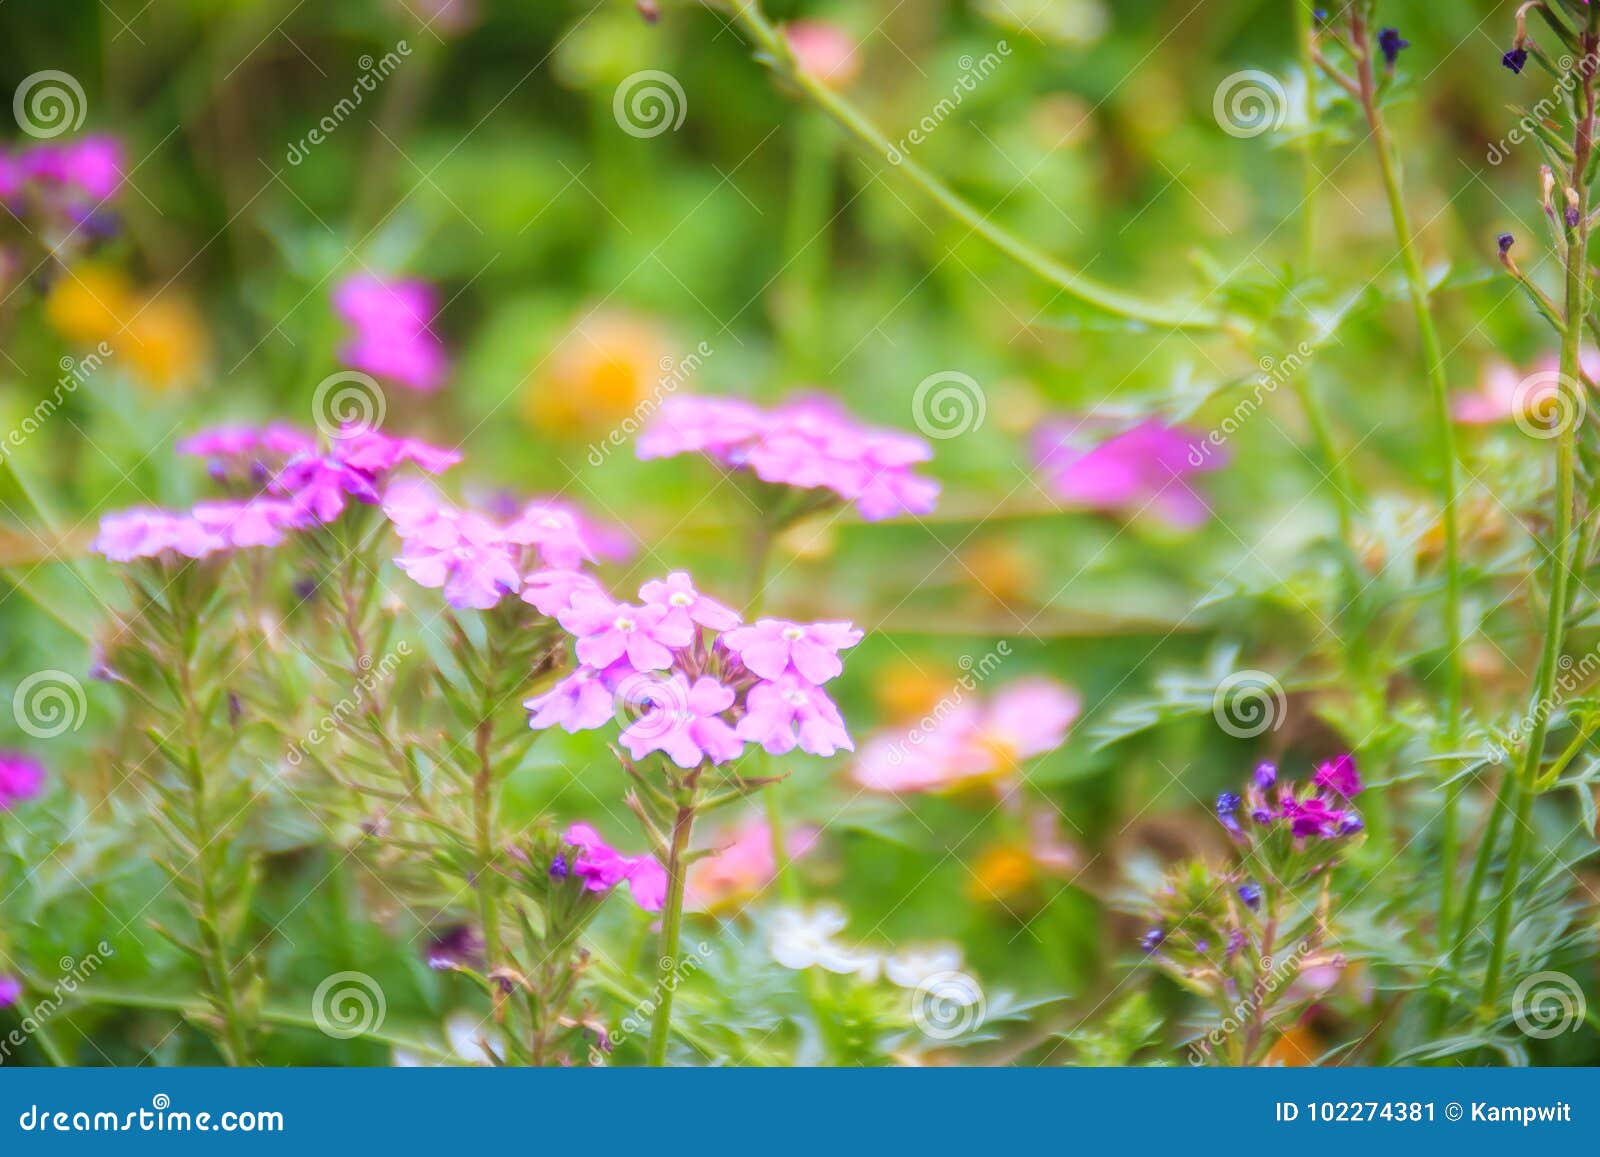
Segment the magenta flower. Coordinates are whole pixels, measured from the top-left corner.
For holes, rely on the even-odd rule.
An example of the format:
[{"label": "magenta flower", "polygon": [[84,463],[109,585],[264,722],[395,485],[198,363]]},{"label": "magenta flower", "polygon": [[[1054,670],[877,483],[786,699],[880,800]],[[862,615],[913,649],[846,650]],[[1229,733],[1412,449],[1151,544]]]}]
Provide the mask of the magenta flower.
[{"label": "magenta flower", "polygon": [[581,879],[588,891],[608,891],[624,882],[628,884],[636,904],[643,910],[649,912],[660,911],[664,905],[667,883],[666,871],[652,855],[628,856],[607,845],[591,825],[579,822],[571,824],[564,836],[565,843],[575,851],[571,866],[572,874]]},{"label": "magenta flower", "polygon": [[534,547],[542,564],[547,567],[564,570],[575,570],[585,562],[595,562],[603,552],[601,545],[602,535],[567,504],[548,499],[536,499],[526,504],[517,518],[512,521],[507,530],[507,535],[512,541]]},{"label": "magenta flower", "polygon": [[53,142],[36,145],[20,154],[18,160],[22,177],[43,183],[60,186],[86,200],[101,201],[110,197],[121,183],[123,172],[122,147],[115,138],[104,136],[89,136],[66,142]]},{"label": "magenta flower", "polygon": [[318,522],[327,523],[335,521],[344,511],[348,498],[353,497],[364,504],[373,505],[379,503],[379,494],[373,480],[367,473],[352,467],[335,457],[319,455],[295,458],[270,483],[270,490],[289,499],[299,511]]},{"label": "magenta flower", "polygon": [[581,592],[607,597],[599,582],[587,573],[575,570],[547,569],[528,574],[523,581],[521,597],[543,615],[555,618],[570,607],[575,596]]},{"label": "magenta flower", "polygon": [[644,604],[662,608],[666,613],[663,623],[668,628],[693,638],[696,624],[715,631],[725,631],[740,625],[740,616],[727,606],[697,592],[688,573],[683,571],[674,571],[665,579],[646,582],[640,589],[640,597]]},{"label": "magenta flower", "polygon": [[1292,834],[1298,838],[1314,836],[1329,838],[1345,833],[1344,824],[1349,813],[1334,807],[1318,795],[1302,801],[1290,800],[1283,801],[1282,816],[1290,822]]},{"label": "magenta flower", "polygon": [[193,559],[204,557],[228,545],[221,536],[206,528],[194,516],[147,508],[135,508],[103,516],[92,548],[113,562],[128,562],[135,559],[177,555]]},{"label": "magenta flower", "polygon": [[720,641],[749,671],[763,679],[775,681],[791,668],[806,681],[819,685],[837,676],[843,669],[838,652],[854,646],[864,636],[848,622],[824,622],[805,625],[764,617],[752,625],[739,627],[722,634]]},{"label": "magenta flower", "polygon": [[1192,475],[1221,468],[1226,458],[1197,433],[1147,420],[1090,448],[1080,445],[1083,423],[1050,422],[1040,427],[1034,438],[1039,467],[1050,490],[1066,504],[1087,509],[1135,514],[1147,510],[1176,527],[1191,528],[1201,525],[1210,517],[1209,505],[1189,480]]},{"label": "magenta flower", "polygon": [[213,475],[250,477],[274,472],[290,459],[299,455],[316,453],[317,444],[313,435],[286,424],[274,423],[263,427],[225,426],[206,429],[179,441],[175,446],[177,453],[206,458]]},{"label": "magenta flower", "polygon": [[617,679],[631,672],[624,664],[604,671],[582,666],[552,686],[548,691],[525,700],[523,705],[530,713],[530,729],[542,730],[557,726],[570,733],[597,728],[614,717],[617,700],[613,688]]},{"label": "magenta flower", "polygon": [[22,753],[13,751],[0,751],[0,811],[7,810],[19,803],[39,795],[43,789],[45,774],[43,765],[36,760]]},{"label": "magenta flower", "polygon": [[1340,754],[1333,760],[1320,764],[1314,772],[1313,781],[1317,786],[1325,788],[1345,799],[1352,799],[1362,790],[1363,786],[1353,754]]},{"label": "magenta flower", "polygon": [[689,645],[693,640],[693,632],[676,629],[667,622],[667,610],[658,606],[637,606],[615,602],[599,592],[579,591],[574,594],[568,607],[558,613],[558,622],[577,638],[576,653],[580,663],[604,669],[625,656],[635,671],[664,670],[672,664],[674,650]]},{"label": "magenta flower", "polygon": [[0,975],[0,1010],[13,1006],[20,999],[23,989],[21,982],[15,977]]},{"label": "magenta flower", "polygon": [[334,458],[374,479],[379,478],[408,461],[429,474],[441,474],[461,461],[460,453],[411,438],[389,436],[373,428],[358,425],[344,427],[331,439],[331,453]]},{"label": "magenta flower", "polygon": [[264,497],[257,497],[245,500],[202,501],[193,508],[192,517],[198,524],[228,547],[239,548],[279,545],[284,539],[286,531],[303,527],[307,521],[305,512],[287,500]]},{"label": "magenta flower", "polygon": [[488,519],[473,512],[442,508],[438,517],[416,528],[402,539],[404,547],[394,563],[420,586],[442,590],[448,604],[459,609],[488,609],[496,606],[504,595],[517,592],[522,579],[511,544],[507,543],[500,528]]},{"label": "magenta flower", "polygon": [[685,674],[676,671],[669,677],[653,681],[631,698],[647,705],[644,713],[622,732],[621,740],[636,760],[658,750],[666,754],[678,767],[688,770],[706,761],[717,764],[737,758],[744,744],[722,714],[733,706],[736,692],[709,676],[701,676],[691,685]]},{"label": "magenta flower", "polygon": [[822,689],[791,674],[774,681],[757,683],[747,692],[745,713],[736,726],[736,733],[741,739],[759,743],[769,754],[784,755],[797,748],[814,755],[830,756],[840,749],[855,750],[838,708]]},{"label": "magenta flower", "polygon": [[863,426],[829,399],[805,398],[767,412],[739,400],[683,397],[667,401],[636,445],[640,458],[664,457],[689,452],[702,453],[730,468],[747,468],[767,484],[832,491],[840,499],[854,502],[862,518],[876,520],[902,513],[926,513],[933,508],[940,488],[934,480],[913,473],[910,466],[931,459],[931,450],[923,440],[900,432]]},{"label": "magenta flower", "polygon": [[428,284],[417,280],[386,280],[370,274],[356,274],[345,279],[334,289],[334,310],[353,327],[354,335],[341,351],[341,359],[358,370],[428,393],[440,387],[449,368],[443,345],[430,328],[437,309],[434,292]]}]

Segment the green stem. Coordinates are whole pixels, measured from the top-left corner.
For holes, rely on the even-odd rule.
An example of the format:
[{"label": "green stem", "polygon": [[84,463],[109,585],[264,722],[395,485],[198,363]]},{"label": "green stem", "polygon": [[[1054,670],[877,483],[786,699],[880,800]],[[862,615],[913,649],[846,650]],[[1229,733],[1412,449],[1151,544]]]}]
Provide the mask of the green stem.
[{"label": "green stem", "polygon": [[991,220],[889,139],[850,101],[798,66],[783,34],[763,14],[758,0],[731,0],[731,18],[769,64],[810,101],[876,155],[880,156],[946,212],[1012,259],[1077,300],[1106,312],[1158,328],[1191,331],[1210,331],[1225,328],[1226,320],[1218,313],[1195,304],[1161,304],[1115,290],[1047,256]]},{"label": "green stem", "polygon": [[492,760],[489,749],[493,733],[493,716],[486,715],[476,728],[474,737],[477,768],[473,781],[474,848],[477,867],[476,887],[485,948],[485,959],[490,969],[503,964],[498,911],[498,878],[494,861]]},{"label": "green stem", "polygon": [[1300,48],[1300,66],[1305,78],[1307,118],[1306,135],[1302,147],[1303,202],[1300,208],[1302,277],[1307,276],[1314,263],[1316,234],[1315,199],[1319,181],[1316,160],[1315,136],[1317,131],[1317,96],[1316,85],[1318,69],[1311,51],[1311,40],[1314,33],[1313,7],[1308,0],[1290,0],[1295,18],[1297,42]]},{"label": "green stem", "polygon": [[798,371],[811,377],[818,367],[820,333],[818,311],[821,299],[820,284],[826,266],[829,244],[829,211],[832,201],[837,151],[835,138],[828,123],[817,114],[802,115],[796,127],[785,243],[788,256],[788,274],[782,285],[779,302],[782,335],[789,360]]},{"label": "green stem", "polygon": [[664,1066],[670,1033],[671,1011],[675,985],[672,975],[677,965],[687,867],[685,861],[695,816],[695,786],[691,784],[682,795],[673,826],[673,834],[667,867],[668,889],[661,927],[657,960],[658,992],[647,1051],[647,1064],[653,1067]]},{"label": "green stem", "polygon": [[[1583,409],[1580,398],[1573,398],[1559,434],[1557,464],[1557,506],[1549,560],[1551,575],[1548,612],[1532,709],[1534,723],[1518,778],[1514,820],[1500,892],[1494,910],[1494,932],[1480,1003],[1482,1010],[1496,1007],[1507,952],[1514,900],[1529,840],[1531,811],[1537,788],[1554,682],[1563,640],[1572,552],[1577,444]],[[1580,102],[1568,188],[1577,196],[1576,225],[1568,228],[1565,290],[1565,319],[1558,390],[1579,389],[1582,335],[1589,302],[1587,256],[1589,237],[1589,164],[1594,148],[1596,102],[1593,61],[1600,48],[1600,7],[1591,7],[1582,43],[1583,53],[1576,65],[1581,83],[1576,100]]]}]

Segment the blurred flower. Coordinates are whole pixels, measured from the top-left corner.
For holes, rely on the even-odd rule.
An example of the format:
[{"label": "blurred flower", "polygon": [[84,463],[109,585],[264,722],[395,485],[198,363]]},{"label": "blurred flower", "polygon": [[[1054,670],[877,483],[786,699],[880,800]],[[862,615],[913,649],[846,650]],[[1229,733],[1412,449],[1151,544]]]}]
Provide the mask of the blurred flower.
[{"label": "blurred flower", "polygon": [[789,47],[801,69],[822,81],[830,88],[840,91],[849,87],[860,77],[861,61],[857,43],[845,29],[834,23],[821,20],[797,20],[785,25],[785,34]]},{"label": "blurred flower", "polygon": [[354,368],[425,393],[438,389],[449,369],[444,346],[431,329],[438,307],[433,287],[421,280],[392,280],[361,272],[345,278],[334,288],[333,303],[336,313],[352,326],[355,333],[339,353],[343,361]]},{"label": "blurred flower", "polygon": [[747,693],[745,715],[738,721],[736,732],[741,739],[760,743],[769,754],[786,755],[796,748],[817,756],[831,756],[841,749],[855,750],[838,708],[822,689],[795,675],[787,674],[776,680],[757,683]]},{"label": "blurred flower", "polygon": [[668,377],[672,369],[670,337],[662,327],[644,316],[613,309],[598,309],[586,314],[566,333],[544,363],[528,380],[521,405],[526,420],[536,428],[566,435],[609,428],[642,408],[645,401],[677,386],[677,379]]},{"label": "blurred flower", "polygon": [[874,679],[872,685],[876,703],[881,712],[892,720],[909,720],[920,716],[930,709],[949,691],[954,680],[952,676],[936,673],[907,658],[894,661],[879,672]]},{"label": "blurred flower", "polygon": [[[1457,422],[1469,425],[1489,425],[1515,421],[1531,422],[1551,414],[1555,408],[1560,389],[1559,362],[1554,359],[1546,359],[1536,364],[1533,370],[1526,373],[1498,358],[1487,365],[1480,376],[1478,387],[1475,391],[1457,393],[1452,397],[1451,414]],[[1591,380],[1600,380],[1600,351],[1586,347],[1580,354],[1580,372]]]},{"label": "blurred flower", "polygon": [[1018,542],[1009,536],[991,535],[983,538],[962,550],[960,554],[961,569],[982,594],[1003,606],[1012,605],[1024,597],[1034,584],[1034,569],[1031,558]]},{"label": "blurred flower", "polygon": [[664,904],[667,884],[666,872],[654,856],[647,854],[631,856],[620,853],[605,843],[592,826],[579,822],[569,826],[563,841],[576,852],[571,860],[571,871],[589,891],[607,891],[625,882],[639,908],[649,912],[660,911]]},{"label": "blurred flower", "polygon": [[53,283],[45,299],[45,316],[53,328],[71,343],[87,344],[119,337],[120,318],[131,311],[132,292],[130,282],[124,274],[110,267],[94,263],[82,263],[72,268]]},{"label": "blurred flower", "polygon": [[[759,893],[775,876],[775,861],[771,829],[765,821],[753,820],[742,825],[727,839],[709,841],[718,850],[690,866],[686,883],[685,906],[690,911],[711,912],[737,904]],[[816,842],[815,829],[801,828],[787,832],[786,853],[791,860],[805,855]]]},{"label": "blurred flower", "polygon": [[198,378],[208,353],[209,339],[202,319],[187,298],[171,288],[151,297],[138,293],[123,273],[100,265],[82,264],[70,269],[52,285],[45,302],[45,314],[51,325],[69,341],[81,344],[106,342],[144,384],[163,390],[189,384]]},{"label": "blurred flower", "polygon": [[0,975],[0,1011],[16,1004],[22,995],[23,987],[19,979],[11,976]]},{"label": "blurred flower", "polygon": [[881,972],[882,954],[871,950],[845,946],[836,942],[835,938],[846,926],[847,920],[843,911],[832,905],[821,905],[809,911],[785,908],[776,913],[769,938],[769,949],[774,959],[783,967],[798,971],[817,966],[836,974],[855,975],[868,982],[875,981]]},{"label": "blurred flower", "polygon": [[751,470],[762,482],[809,491],[829,491],[840,499],[854,502],[861,517],[871,522],[903,513],[924,514],[933,510],[940,488],[937,483],[910,468],[931,458],[931,449],[924,440],[895,430],[863,426],[830,399],[802,398],[769,411],[735,399],[679,397],[665,401],[637,442],[637,456],[646,459],[701,452],[730,468]]},{"label": "blurred flower", "polygon": [[42,792],[45,779],[45,770],[40,762],[24,753],[12,751],[0,751],[0,811],[7,810],[19,803],[35,797]]},{"label": "blurred flower", "polygon": [[968,889],[970,897],[981,902],[996,899],[1003,901],[1023,893],[1037,881],[1038,874],[1033,857],[1026,847],[1008,843],[989,845],[981,852],[972,866],[973,878]]},{"label": "blurred flower", "polygon": [[617,679],[633,671],[624,662],[606,670],[582,667],[560,680],[547,691],[525,700],[523,705],[530,713],[530,728],[540,730],[559,725],[569,733],[596,728],[612,718],[616,709],[615,692]]},{"label": "blurred flower", "polygon": [[1039,426],[1034,438],[1038,464],[1051,491],[1065,504],[1096,510],[1138,514],[1148,510],[1175,527],[1192,528],[1206,522],[1211,512],[1205,500],[1189,480],[1191,475],[1218,469],[1226,460],[1219,454],[1203,453],[1202,434],[1148,420],[1091,447],[1079,444],[1085,428],[1082,422],[1052,421]]},{"label": "blurred flower", "polygon": [[453,926],[429,943],[425,951],[425,961],[430,968],[437,970],[449,970],[459,968],[482,969],[484,962],[484,943],[469,924],[461,923]]}]

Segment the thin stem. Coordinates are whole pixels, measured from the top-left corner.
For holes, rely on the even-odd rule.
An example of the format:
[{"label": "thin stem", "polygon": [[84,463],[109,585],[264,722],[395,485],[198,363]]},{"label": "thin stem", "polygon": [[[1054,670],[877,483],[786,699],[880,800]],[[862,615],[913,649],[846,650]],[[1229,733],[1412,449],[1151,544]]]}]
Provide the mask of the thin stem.
[{"label": "thin stem", "polygon": [[477,868],[475,883],[483,932],[486,960],[491,968],[503,964],[498,911],[498,878],[494,862],[492,761],[490,751],[493,733],[493,717],[487,714],[475,729],[474,742],[477,770],[473,780],[473,806],[475,853]]},{"label": "thin stem", "polygon": [[1308,0],[1290,0],[1295,16],[1297,40],[1300,46],[1301,65],[1306,87],[1306,135],[1302,145],[1303,199],[1300,208],[1302,277],[1306,276],[1314,263],[1316,232],[1316,193],[1319,183],[1316,159],[1315,135],[1317,131],[1317,97],[1316,84],[1318,68],[1313,55],[1312,42],[1315,31],[1312,7]]},{"label": "thin stem", "polygon": [[[1529,839],[1531,811],[1537,788],[1549,713],[1548,708],[1562,646],[1568,599],[1568,583],[1573,561],[1570,539],[1573,531],[1577,445],[1582,413],[1581,398],[1563,409],[1568,415],[1559,432],[1557,464],[1557,507],[1549,561],[1551,572],[1548,614],[1532,708],[1534,723],[1518,778],[1514,820],[1500,892],[1494,911],[1494,932],[1479,1006],[1484,1010],[1495,1008],[1506,958],[1514,900]],[[1578,389],[1582,337],[1589,304],[1587,256],[1590,231],[1588,169],[1593,152],[1596,124],[1595,53],[1600,50],[1600,7],[1591,7],[1582,41],[1583,52],[1575,65],[1582,85],[1568,190],[1576,197],[1576,224],[1570,226],[1566,259],[1565,316],[1558,390]]]},{"label": "thin stem", "polygon": [[1224,316],[1195,304],[1159,304],[1111,288],[1051,258],[991,220],[896,145],[850,101],[798,66],[783,34],[763,15],[758,0],[731,0],[731,19],[771,65],[808,99],[866,147],[884,160],[950,215],[1024,267],[1060,288],[1065,294],[1104,312],[1159,328],[1192,331],[1213,331],[1228,327]]},{"label": "thin stem", "polygon": [[675,986],[672,975],[677,966],[687,868],[685,861],[695,816],[695,787],[692,783],[683,794],[674,820],[672,842],[667,866],[668,888],[659,941],[657,968],[659,990],[647,1051],[647,1064],[655,1068],[664,1065],[670,1032],[671,1010]]}]

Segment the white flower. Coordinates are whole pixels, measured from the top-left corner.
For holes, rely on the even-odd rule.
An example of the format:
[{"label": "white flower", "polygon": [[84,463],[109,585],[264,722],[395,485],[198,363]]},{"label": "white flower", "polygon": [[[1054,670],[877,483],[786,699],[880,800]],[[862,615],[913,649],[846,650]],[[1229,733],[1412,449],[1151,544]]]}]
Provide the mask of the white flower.
[{"label": "white flower", "polygon": [[884,961],[884,972],[890,982],[902,988],[917,989],[935,975],[958,971],[962,962],[962,954],[956,946],[947,944],[912,945],[898,950]]},{"label": "white flower", "polygon": [[841,909],[825,904],[809,912],[792,909],[778,911],[769,939],[769,949],[774,959],[785,968],[800,970],[815,966],[839,974],[856,975],[869,982],[878,978],[882,955],[870,950],[839,945],[833,938],[846,926],[847,918]]}]

